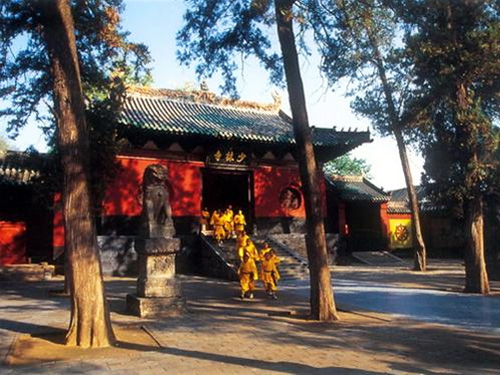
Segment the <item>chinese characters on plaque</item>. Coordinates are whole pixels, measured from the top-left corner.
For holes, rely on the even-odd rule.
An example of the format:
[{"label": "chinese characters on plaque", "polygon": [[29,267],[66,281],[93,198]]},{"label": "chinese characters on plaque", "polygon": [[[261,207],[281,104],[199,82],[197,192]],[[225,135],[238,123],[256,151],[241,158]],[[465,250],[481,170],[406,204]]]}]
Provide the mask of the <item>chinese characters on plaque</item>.
[{"label": "chinese characters on plaque", "polygon": [[213,150],[207,156],[207,164],[223,164],[238,165],[245,166],[249,164],[249,152],[242,150],[234,149],[231,147],[220,147]]}]

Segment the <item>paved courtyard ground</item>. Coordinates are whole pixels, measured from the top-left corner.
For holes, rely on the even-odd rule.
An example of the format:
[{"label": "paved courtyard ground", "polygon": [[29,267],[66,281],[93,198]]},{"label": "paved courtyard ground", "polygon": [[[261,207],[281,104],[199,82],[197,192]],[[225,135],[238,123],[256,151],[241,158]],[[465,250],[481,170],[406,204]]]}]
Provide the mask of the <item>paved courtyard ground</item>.
[{"label": "paved courtyard ground", "polygon": [[[144,339],[124,344],[116,350],[83,350],[71,360],[44,362],[25,365],[7,366],[4,362],[19,354],[18,345],[28,335],[42,334],[38,340],[51,340],[50,332],[68,327],[69,311],[67,299],[48,296],[48,290],[61,287],[61,280],[35,283],[0,282],[0,374],[259,374],[330,374],[334,375],[419,374],[500,374],[500,321],[486,309],[477,306],[492,304],[494,311],[500,298],[500,284],[493,283],[493,295],[488,297],[465,296],[459,292],[463,286],[463,270],[456,264],[431,262],[431,272],[421,275],[407,270],[357,266],[335,267],[333,274],[342,321],[330,324],[312,322],[304,319],[307,308],[307,281],[300,280],[284,285],[278,301],[266,299],[261,291],[253,301],[239,301],[237,284],[199,277],[182,276],[183,288],[188,301],[188,313],[178,317],[158,320],[138,318],[125,314],[125,295],[135,291],[135,280],[113,278],[106,281],[114,326],[118,332],[148,332],[149,341]],[[468,314],[475,310],[484,311],[471,323],[452,314],[457,309]],[[422,319],[418,316],[432,313],[434,309],[442,311],[446,319],[437,324],[438,319]],[[415,299],[423,301],[425,308],[419,309]]]}]

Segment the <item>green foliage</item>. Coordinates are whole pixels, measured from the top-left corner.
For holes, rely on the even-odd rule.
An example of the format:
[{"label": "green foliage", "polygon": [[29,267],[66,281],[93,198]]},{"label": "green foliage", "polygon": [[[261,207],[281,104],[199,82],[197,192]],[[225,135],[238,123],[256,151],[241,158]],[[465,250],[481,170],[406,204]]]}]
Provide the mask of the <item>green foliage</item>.
[{"label": "green foliage", "polygon": [[328,175],[348,175],[357,176],[362,175],[366,177],[370,178],[370,173],[371,167],[366,160],[354,157],[348,154],[339,157],[324,164],[323,168],[323,172]]},{"label": "green foliage", "polygon": [[408,24],[406,53],[413,65],[414,84],[417,88],[406,116],[413,119],[426,160],[424,182],[432,188],[435,196],[443,200],[456,203],[460,208],[462,202],[490,191],[496,184],[491,182],[498,167],[494,154],[498,144],[498,134],[493,129],[493,120],[498,119],[500,83],[500,5],[494,1],[469,2],[439,1],[407,1],[412,13],[405,16]]},{"label": "green foliage", "polygon": [[265,68],[270,71],[271,82],[279,85],[283,76],[283,69],[280,55],[274,50],[270,36],[274,31],[275,26],[274,17],[274,8],[271,0],[186,0],[186,6],[187,10],[184,16],[184,25],[177,35],[179,49],[177,53],[178,60],[183,64],[188,65],[195,62],[198,78],[211,77],[215,72],[220,72],[224,80],[223,92],[237,98],[236,80],[235,72],[238,67],[238,63],[252,56],[256,57]]},{"label": "green foliage", "polygon": [[400,50],[400,23],[397,14],[382,0],[343,0],[331,2],[309,1],[308,8],[309,24],[322,57],[321,68],[331,86],[335,86],[340,79],[345,78],[349,79],[351,89],[347,94],[353,98],[351,105],[354,111],[370,119],[375,129],[382,135],[392,134],[393,127],[400,117],[401,111],[411,93],[411,87],[408,69]]},{"label": "green foliage", "polygon": [[[0,0],[0,97],[9,105],[0,110],[0,116],[8,120],[8,130],[13,136],[33,117],[38,121],[43,121],[47,127],[51,127],[51,118],[44,115],[43,106],[52,102],[51,98],[52,78],[46,50],[42,39],[39,10],[35,1],[10,0]],[[119,13],[122,8],[122,0],[93,0],[89,1],[73,0],[72,5],[75,24],[77,46],[85,96],[89,100],[101,97],[120,81],[149,79],[149,72],[145,66],[150,60],[148,50],[144,45],[127,42],[127,33],[121,30],[119,23]]]},{"label": "green foliage", "polygon": [[[122,30],[120,23],[120,13],[123,9],[122,0],[72,0],[71,4],[75,26],[75,33],[83,88],[87,106],[87,122],[89,129],[94,197],[99,201],[99,193],[106,182],[114,173],[116,165],[114,163],[117,149],[115,120],[127,83],[146,84],[151,80],[148,64],[150,57],[147,47],[141,44],[130,43],[127,39],[128,33]],[[52,111],[52,76],[47,53],[42,35],[39,3],[35,1],[9,0],[0,0],[0,99],[8,104],[0,110],[0,117],[6,122],[9,133],[14,137],[28,121],[36,120],[39,126],[45,129],[52,151],[54,159],[58,161],[58,154],[54,118],[45,114]],[[62,181],[59,163],[55,163],[52,185],[58,190]]]}]

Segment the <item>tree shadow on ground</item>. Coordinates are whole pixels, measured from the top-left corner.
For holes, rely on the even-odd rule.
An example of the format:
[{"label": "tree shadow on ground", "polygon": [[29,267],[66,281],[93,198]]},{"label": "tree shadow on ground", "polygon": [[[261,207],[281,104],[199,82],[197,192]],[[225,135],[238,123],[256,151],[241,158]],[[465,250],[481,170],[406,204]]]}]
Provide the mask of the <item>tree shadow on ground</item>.
[{"label": "tree shadow on ground", "polygon": [[[360,369],[332,366],[320,368],[300,363],[285,361],[279,361],[275,362],[257,359],[211,353],[201,351],[184,349],[169,347],[163,347],[157,351],[165,354],[219,363],[248,367],[260,370],[279,372],[290,374],[325,375],[380,375],[385,373],[364,370]],[[129,349],[141,350],[141,346],[131,345]]]}]

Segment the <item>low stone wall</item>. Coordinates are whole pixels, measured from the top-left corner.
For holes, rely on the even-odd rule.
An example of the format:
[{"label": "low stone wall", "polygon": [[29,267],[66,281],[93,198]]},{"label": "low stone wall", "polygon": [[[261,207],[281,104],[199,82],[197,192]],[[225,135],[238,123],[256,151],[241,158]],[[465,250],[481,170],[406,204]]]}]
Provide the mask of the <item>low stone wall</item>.
[{"label": "low stone wall", "polygon": [[[269,235],[270,238],[287,246],[290,250],[294,252],[301,258],[307,261],[306,234],[297,234],[273,234]],[[334,265],[337,255],[337,249],[339,241],[339,234],[326,233],[326,240],[327,250],[330,257],[330,263]]]},{"label": "low stone wall", "polygon": [[0,266],[0,281],[39,281],[50,280],[55,273],[55,266],[47,264],[46,262],[43,262],[39,264],[21,264]]},{"label": "low stone wall", "polygon": [[137,260],[137,254],[134,249],[135,236],[97,236],[98,244],[101,254],[101,259],[103,270],[103,274],[109,276],[127,276],[134,277],[138,275]]},{"label": "low stone wall", "polygon": [[[138,277],[137,255],[134,246],[136,236],[98,236],[98,244],[100,249],[103,274],[107,276],[119,276]],[[198,259],[199,254],[198,252],[199,244],[197,240],[197,236],[180,236],[181,243],[179,252],[176,256],[176,265],[177,273],[185,273],[189,274],[196,273],[200,265]]]},{"label": "low stone wall", "polygon": [[265,218],[261,217],[257,219],[254,233],[260,236],[264,235],[285,234],[291,234],[293,233],[304,234],[306,230],[305,225],[305,219],[290,218],[286,217],[270,218]]}]

